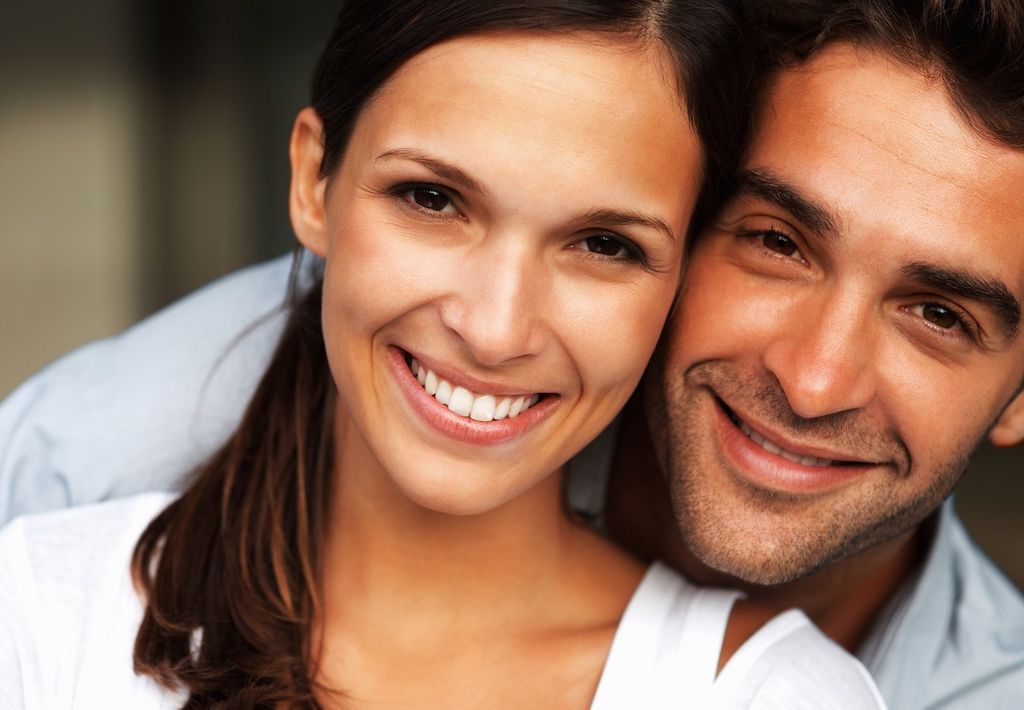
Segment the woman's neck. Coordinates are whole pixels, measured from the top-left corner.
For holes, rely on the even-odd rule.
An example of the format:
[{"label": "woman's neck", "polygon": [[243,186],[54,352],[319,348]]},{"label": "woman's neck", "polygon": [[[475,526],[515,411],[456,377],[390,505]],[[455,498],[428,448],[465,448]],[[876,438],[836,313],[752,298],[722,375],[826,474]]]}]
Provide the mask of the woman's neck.
[{"label": "woman's neck", "polygon": [[491,622],[507,625],[511,616],[521,616],[524,624],[540,610],[531,607],[531,600],[558,597],[554,592],[572,566],[567,561],[582,532],[561,512],[560,477],[556,472],[522,495],[489,512],[476,515],[450,515],[427,509],[409,499],[377,461],[353,426],[340,417],[336,435],[335,489],[324,560],[325,612],[338,621],[393,625],[396,615],[407,615],[419,626],[440,626],[451,632],[463,625],[478,628]]},{"label": "woman's neck", "polygon": [[426,509],[410,500],[371,454],[357,431],[343,422],[336,425],[335,489],[324,552],[322,606],[311,647],[318,661],[317,682],[346,692],[345,707],[358,707],[366,700],[397,705],[512,708],[527,706],[586,707],[590,702],[618,620],[643,572],[639,564],[586,529],[569,521],[562,511],[560,476],[557,471],[524,493],[493,510],[475,515],[449,515]]}]

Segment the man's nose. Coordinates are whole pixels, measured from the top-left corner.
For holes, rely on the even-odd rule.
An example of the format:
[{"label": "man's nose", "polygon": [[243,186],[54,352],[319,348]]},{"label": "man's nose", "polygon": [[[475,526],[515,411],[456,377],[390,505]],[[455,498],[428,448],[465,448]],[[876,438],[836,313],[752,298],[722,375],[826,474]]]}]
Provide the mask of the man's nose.
[{"label": "man's nose", "polygon": [[809,305],[804,303],[800,313],[789,319],[764,354],[764,364],[777,378],[795,414],[808,419],[864,408],[875,398],[877,383],[875,365],[877,339],[873,331],[869,309],[855,294]]},{"label": "man's nose", "polygon": [[537,354],[543,345],[545,315],[540,309],[545,300],[545,267],[530,249],[512,240],[503,240],[507,242],[478,250],[459,273],[448,298],[442,303],[441,315],[442,323],[459,336],[477,362],[486,366],[496,366],[524,356]]}]

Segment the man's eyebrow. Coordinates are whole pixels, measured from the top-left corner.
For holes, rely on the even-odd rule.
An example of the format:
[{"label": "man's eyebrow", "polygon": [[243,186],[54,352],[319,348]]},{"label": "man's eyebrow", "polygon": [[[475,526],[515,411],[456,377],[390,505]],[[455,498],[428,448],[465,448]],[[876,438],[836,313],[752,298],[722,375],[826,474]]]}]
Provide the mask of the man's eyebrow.
[{"label": "man's eyebrow", "polygon": [[412,161],[418,163],[432,172],[437,176],[458,184],[464,188],[476,192],[484,192],[478,182],[456,166],[417,150],[406,148],[396,148],[384,152],[376,157],[376,161],[389,158],[398,158]]},{"label": "man's eyebrow", "polygon": [[757,197],[786,210],[807,227],[823,237],[833,240],[839,237],[838,221],[825,206],[802,194],[798,189],[764,169],[746,169],[738,172],[736,180],[735,196],[747,195]]},{"label": "man's eyebrow", "polygon": [[912,262],[901,268],[905,278],[940,292],[974,301],[988,307],[995,312],[1000,322],[1004,336],[1011,339],[1017,336],[1021,322],[1021,305],[1004,283],[994,279],[986,278],[966,272],[944,268],[920,262]]},{"label": "man's eyebrow", "polygon": [[675,234],[666,222],[657,216],[634,211],[623,211],[611,209],[595,209],[585,214],[580,220],[581,222],[594,223],[610,226],[638,226],[652,228],[663,233],[672,241],[676,240]]}]

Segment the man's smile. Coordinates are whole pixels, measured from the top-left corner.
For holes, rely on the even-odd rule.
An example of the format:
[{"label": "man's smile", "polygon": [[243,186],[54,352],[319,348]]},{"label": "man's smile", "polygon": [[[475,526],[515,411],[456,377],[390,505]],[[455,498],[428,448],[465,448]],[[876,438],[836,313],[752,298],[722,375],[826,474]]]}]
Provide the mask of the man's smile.
[{"label": "man's smile", "polygon": [[717,445],[727,464],[726,468],[749,486],[782,496],[801,496],[822,494],[842,487],[880,465],[851,455],[832,447],[799,442],[759,423],[752,425],[740,417],[719,397],[712,395]]}]

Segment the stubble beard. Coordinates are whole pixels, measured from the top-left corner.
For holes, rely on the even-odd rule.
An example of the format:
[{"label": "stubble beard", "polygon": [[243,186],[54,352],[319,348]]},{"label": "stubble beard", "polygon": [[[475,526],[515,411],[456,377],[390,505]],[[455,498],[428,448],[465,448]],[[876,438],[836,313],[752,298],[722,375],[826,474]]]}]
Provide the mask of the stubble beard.
[{"label": "stubble beard", "polygon": [[[660,393],[649,392],[651,431],[662,468],[666,474],[679,533],[691,553],[706,567],[754,585],[777,585],[805,577],[913,529],[932,513],[951,492],[981,438],[964,441],[930,472],[911,470],[903,476],[874,477],[856,484],[841,495],[805,498],[776,493],[755,487],[728,472],[705,435],[709,424],[701,415],[703,390],[688,386],[678,374]],[[915,492],[913,482],[927,480],[930,484]],[[750,390],[764,395],[764,384]]]}]

